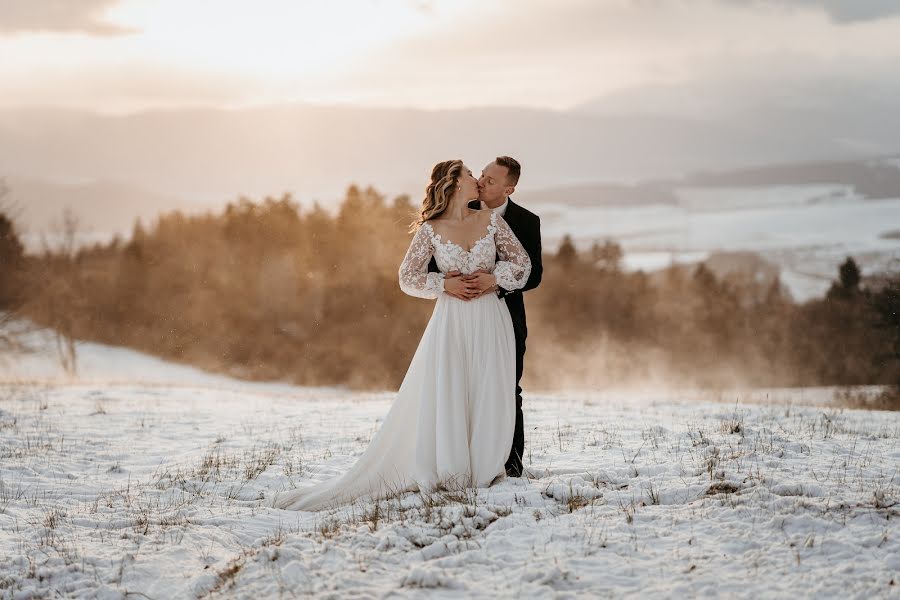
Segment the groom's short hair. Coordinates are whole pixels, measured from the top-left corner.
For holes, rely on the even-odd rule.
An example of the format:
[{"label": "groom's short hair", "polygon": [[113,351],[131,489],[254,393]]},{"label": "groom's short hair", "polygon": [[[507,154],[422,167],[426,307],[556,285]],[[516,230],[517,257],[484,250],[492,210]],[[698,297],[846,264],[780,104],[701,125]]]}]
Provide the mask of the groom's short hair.
[{"label": "groom's short hair", "polygon": [[495,159],[496,164],[507,168],[508,172],[507,178],[510,185],[515,186],[517,185],[521,172],[521,164],[515,159],[508,156],[500,156]]}]

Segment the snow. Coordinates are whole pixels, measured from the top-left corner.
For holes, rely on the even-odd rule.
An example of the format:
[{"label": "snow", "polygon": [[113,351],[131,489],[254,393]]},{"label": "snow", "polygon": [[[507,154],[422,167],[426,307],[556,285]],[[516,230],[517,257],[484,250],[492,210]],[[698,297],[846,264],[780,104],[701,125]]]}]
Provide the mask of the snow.
[{"label": "snow", "polygon": [[900,240],[881,237],[900,223],[900,199],[862,200],[848,186],[799,185],[746,188],[683,188],[678,190],[678,205],[598,206],[537,205],[531,208],[542,217],[542,232],[547,249],[555,248],[562,236],[568,233],[582,246],[607,238],[618,240],[625,251],[625,267],[632,270],[662,268],[673,262],[699,261],[715,251],[755,251],[781,268],[783,281],[796,299],[803,300],[822,295],[836,277],[838,265],[848,256],[854,256],[862,265],[866,273],[881,270],[896,270],[900,264]]},{"label": "snow", "polygon": [[[219,388],[257,390],[272,393],[292,393],[298,388],[287,383],[271,382],[250,382],[204,371],[198,368],[165,360],[131,349],[84,341],[76,341],[77,375],[73,376],[66,373],[57,359],[54,336],[52,330],[36,329],[26,320],[21,327],[31,331],[20,340],[30,351],[24,354],[6,355],[0,353],[0,383],[24,384],[29,383],[52,384],[96,384],[139,383],[145,387],[175,385],[187,385]],[[327,388],[320,388],[320,393],[326,394]]]},{"label": "snow", "polygon": [[653,251],[649,252],[629,252],[624,255],[623,260],[623,266],[626,271],[636,271],[641,270],[648,272],[663,269],[675,264],[688,264],[697,263],[705,260],[710,257],[708,252],[690,252]]},{"label": "snow", "polygon": [[785,597],[864,598],[897,596],[900,563],[900,414],[836,409],[824,405],[830,390],[774,390],[707,396],[676,390],[528,394],[525,399],[527,479],[506,479],[490,488],[433,494],[409,494],[379,503],[365,500],[319,514],[284,511],[265,506],[277,491],[325,479],[346,470],[362,452],[391,403],[392,395],[233,382],[115,348],[83,345],[83,361],[95,371],[66,382],[50,373],[47,380],[13,383],[9,366],[0,393],[0,597],[149,598],[282,597],[621,597]]}]

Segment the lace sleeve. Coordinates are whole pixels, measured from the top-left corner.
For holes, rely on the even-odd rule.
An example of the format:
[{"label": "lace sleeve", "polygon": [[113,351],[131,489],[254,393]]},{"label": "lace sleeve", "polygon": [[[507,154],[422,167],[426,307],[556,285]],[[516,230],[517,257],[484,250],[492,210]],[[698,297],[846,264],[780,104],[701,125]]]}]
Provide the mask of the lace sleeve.
[{"label": "lace sleeve", "polygon": [[515,290],[524,287],[531,271],[531,261],[526,251],[505,220],[501,216],[496,216],[497,227],[495,235],[495,241],[499,258],[495,265],[493,273],[499,286],[506,290]]},{"label": "lace sleeve", "polygon": [[428,265],[433,253],[433,242],[430,233],[430,226],[426,223],[419,227],[399,268],[399,284],[402,291],[407,294],[412,296],[429,299],[437,299],[443,291],[444,274],[440,273],[428,273]]}]

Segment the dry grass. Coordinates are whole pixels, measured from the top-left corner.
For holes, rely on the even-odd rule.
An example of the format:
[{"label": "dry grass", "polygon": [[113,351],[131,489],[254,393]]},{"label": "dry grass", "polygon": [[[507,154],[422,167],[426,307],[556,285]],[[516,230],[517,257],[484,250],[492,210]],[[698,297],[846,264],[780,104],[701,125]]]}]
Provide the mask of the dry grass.
[{"label": "dry grass", "polygon": [[[532,479],[479,491],[454,480],[427,490],[393,492],[321,512],[313,522],[301,514],[288,516],[291,527],[269,523],[252,542],[210,541],[208,519],[218,522],[239,515],[266,516],[266,496],[291,484],[284,477],[297,477],[322,456],[355,450],[369,437],[319,440],[312,435],[301,453],[302,435],[283,429],[261,433],[264,425],[254,420],[231,432],[211,425],[203,444],[182,462],[149,466],[142,476],[125,481],[122,473],[132,468],[127,457],[112,456],[96,469],[97,476],[117,481],[87,500],[73,499],[64,480],[55,481],[48,496],[9,476],[0,480],[0,514],[11,505],[32,515],[19,534],[24,561],[15,565],[14,582],[0,574],[0,595],[28,578],[29,569],[40,571],[44,554],[76,568],[92,556],[97,539],[121,557],[120,571],[129,569],[126,557],[136,545],[173,550],[180,544],[197,546],[201,561],[210,567],[198,597],[241,595],[259,562],[270,564],[275,578],[285,556],[296,557],[310,548],[355,548],[361,539],[384,546],[360,561],[359,570],[375,573],[373,556],[413,554],[422,563],[487,547],[494,523],[502,531],[527,524],[538,532],[575,532],[573,549],[585,557],[611,552],[629,556],[652,552],[656,529],[671,513],[696,525],[728,512],[736,520],[746,510],[758,510],[760,515],[803,514],[840,526],[861,515],[885,521],[885,544],[889,543],[888,527],[900,514],[900,480],[896,471],[884,470],[879,451],[900,435],[896,420],[880,420],[844,409],[774,406],[747,409],[713,408],[714,414],[684,413],[670,423],[665,412],[630,423],[631,413],[557,423],[555,416],[530,431],[526,446],[533,449]],[[47,402],[31,396],[12,403],[0,403],[0,430],[10,462],[47,464],[84,447],[85,440],[63,436],[55,402],[51,411],[40,407]],[[811,537],[788,532],[791,560],[803,560],[824,542],[821,532]],[[772,491],[777,484],[789,482],[799,466],[812,465],[803,485],[818,483],[826,493]],[[99,427],[119,417],[118,403],[105,419],[88,417],[92,399],[77,416]],[[127,577],[105,574],[104,583],[127,581]],[[90,450],[113,455],[112,449],[91,444]],[[414,576],[408,587],[424,587]],[[89,534],[79,521],[92,521]],[[575,474],[570,465],[588,468]],[[41,532],[30,538],[24,529]]]},{"label": "dry grass", "polygon": [[900,385],[886,387],[880,391],[863,391],[851,388],[841,390],[836,393],[834,401],[837,406],[853,409],[893,411],[900,411]]}]

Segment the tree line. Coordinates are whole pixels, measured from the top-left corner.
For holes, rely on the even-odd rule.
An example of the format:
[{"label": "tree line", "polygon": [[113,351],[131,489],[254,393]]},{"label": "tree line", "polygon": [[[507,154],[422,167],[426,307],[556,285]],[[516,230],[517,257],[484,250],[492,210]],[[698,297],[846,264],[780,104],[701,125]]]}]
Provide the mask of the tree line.
[{"label": "tree line", "polygon": [[[397,269],[409,243],[408,225],[416,210],[407,196],[388,200],[376,191],[353,186],[334,214],[319,207],[303,208],[288,195],[256,201],[241,198],[219,212],[193,216],[171,211],[147,226],[136,222],[130,237],[78,249],[72,242],[27,255],[10,218],[0,210],[0,312],[24,316],[59,333],[59,353],[70,369],[77,369],[74,339],[126,346],[170,359],[248,379],[279,379],[305,385],[339,385],[369,389],[392,389],[399,386],[432,309],[432,303],[403,295],[397,284]],[[718,276],[706,265],[674,265],[654,273],[623,271],[621,246],[610,240],[579,251],[567,236],[557,248],[546,251],[543,284],[526,295],[529,329],[525,387],[546,389],[571,386],[593,388],[653,380],[703,386],[766,386],[900,384],[900,277],[888,276],[879,281],[864,281],[854,260],[846,259],[827,295],[801,304],[792,300],[778,281],[743,273]]]}]

